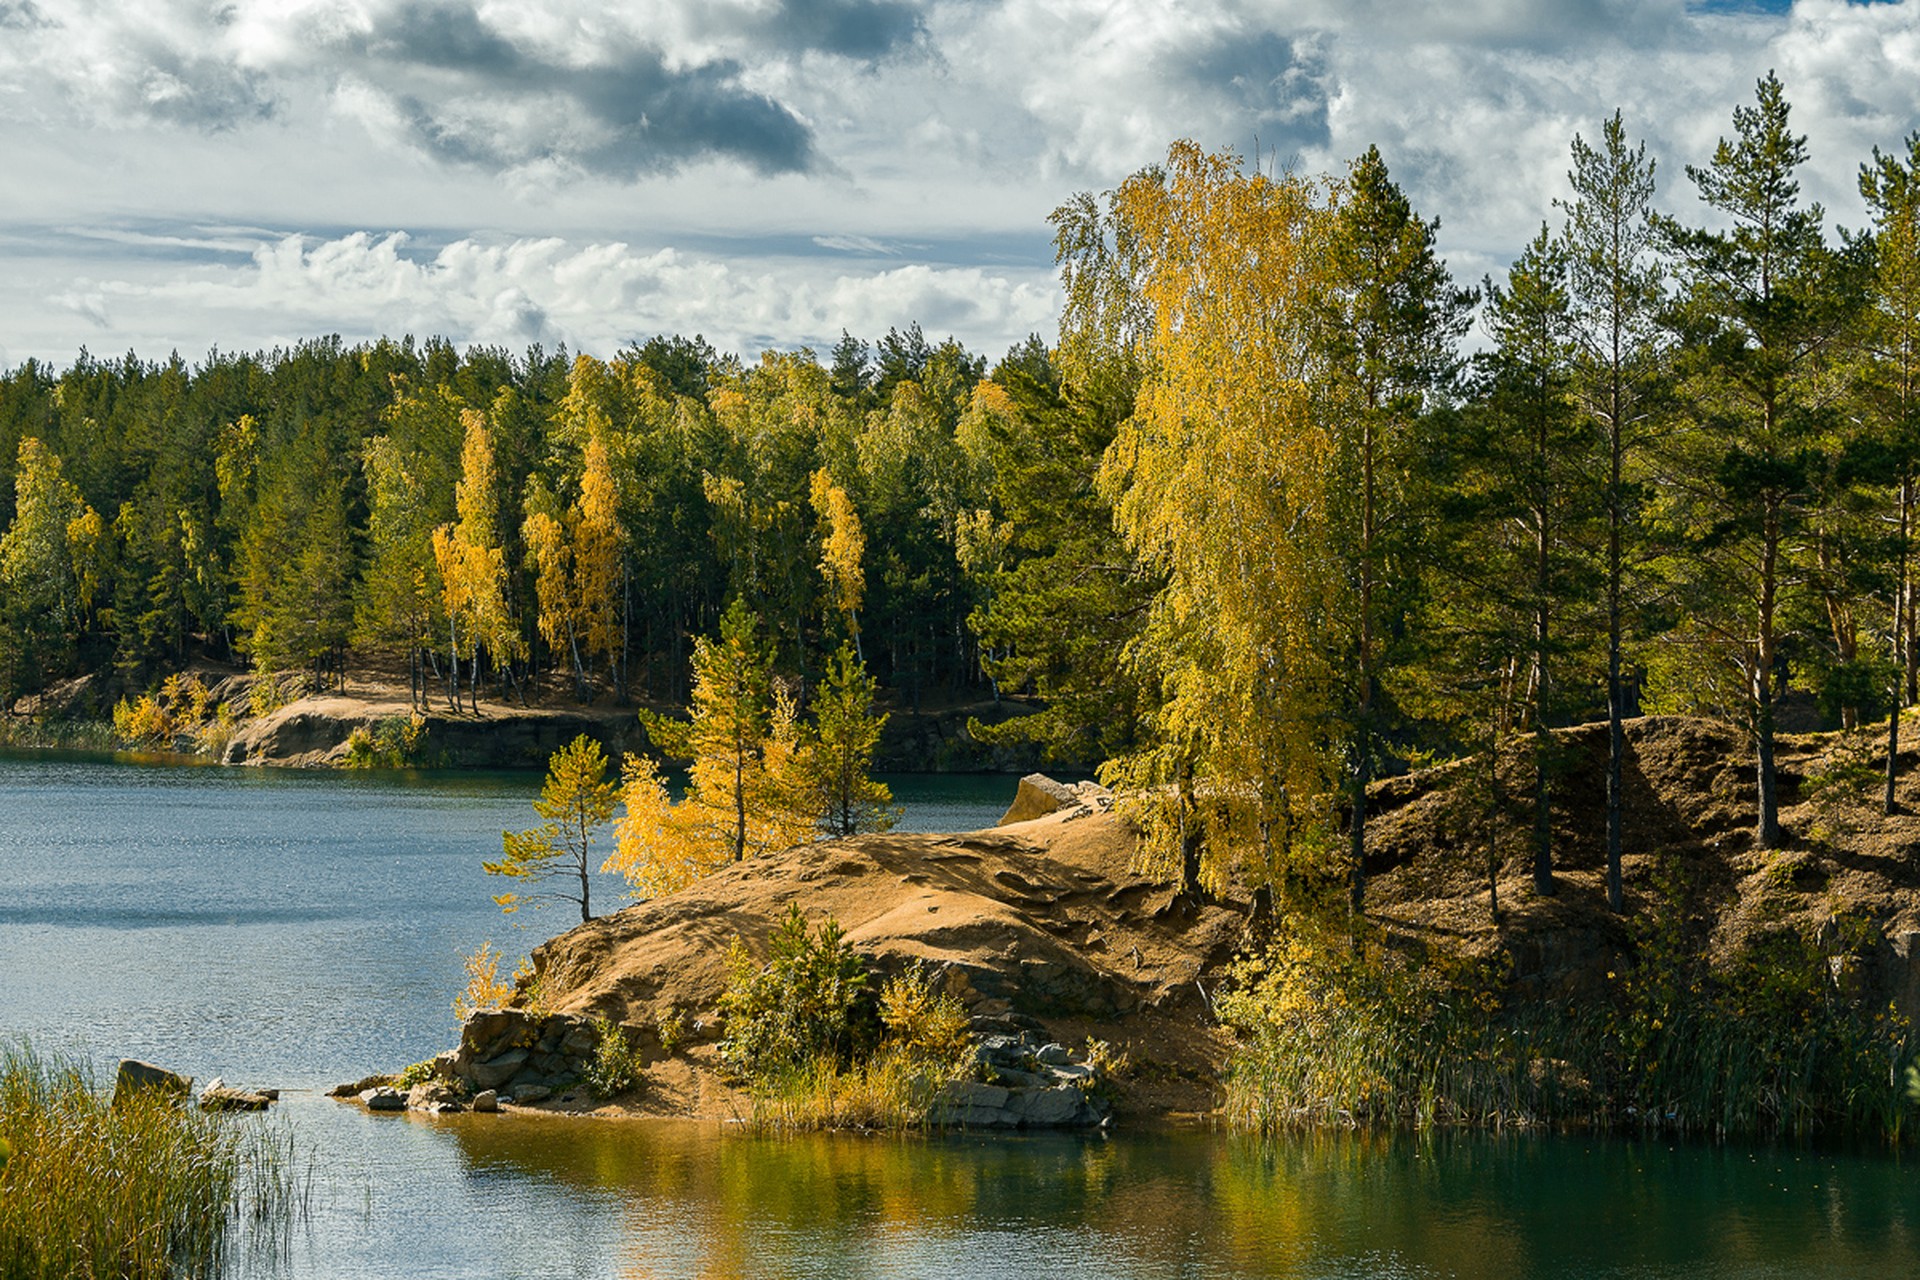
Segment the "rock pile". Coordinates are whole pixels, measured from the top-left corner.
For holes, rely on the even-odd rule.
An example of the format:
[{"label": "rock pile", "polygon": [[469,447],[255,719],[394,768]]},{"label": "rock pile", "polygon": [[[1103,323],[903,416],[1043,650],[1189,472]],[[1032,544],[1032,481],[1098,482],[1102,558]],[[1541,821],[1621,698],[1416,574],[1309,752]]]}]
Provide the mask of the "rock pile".
[{"label": "rock pile", "polygon": [[437,1078],[462,1085],[470,1094],[493,1090],[500,1101],[533,1102],[576,1084],[584,1077],[599,1045],[600,1032],[588,1018],[564,1014],[542,1015],[519,1009],[479,1009],[463,1024],[459,1048],[432,1060]]},{"label": "rock pile", "polygon": [[1096,1126],[1105,1123],[1111,1114],[1099,1068],[1059,1043],[1039,1043],[1029,1032],[1012,1035],[983,1035],[974,1050],[974,1079],[947,1084],[933,1115],[936,1123],[972,1128],[1056,1128]]},{"label": "rock pile", "polygon": [[402,1089],[403,1081],[379,1075],[333,1089],[329,1096],[356,1099],[372,1111],[418,1111],[439,1115],[470,1109],[482,1113],[497,1112],[502,1104],[531,1105],[567,1091],[582,1082],[599,1046],[600,1033],[592,1019],[566,1014],[543,1015],[519,1009],[504,1008],[476,1010],[462,1026],[460,1047],[431,1059],[432,1078]]}]

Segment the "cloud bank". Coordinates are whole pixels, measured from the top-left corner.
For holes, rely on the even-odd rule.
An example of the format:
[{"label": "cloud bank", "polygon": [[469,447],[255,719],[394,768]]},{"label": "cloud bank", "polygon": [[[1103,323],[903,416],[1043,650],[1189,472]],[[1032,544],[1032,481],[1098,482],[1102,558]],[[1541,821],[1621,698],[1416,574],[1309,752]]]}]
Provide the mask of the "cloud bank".
[{"label": "cloud bank", "polygon": [[[534,7],[494,0],[152,0],[138,7],[69,0],[0,0],[0,121],[13,143],[0,199],[0,348],[64,359],[74,345],[243,346],[323,328],[356,335],[407,328],[472,341],[561,340],[598,347],[644,332],[685,328],[734,345],[817,343],[914,319],[992,351],[1052,323],[1045,214],[1077,189],[1110,187],[1180,137],[1316,172],[1335,172],[1374,142],[1423,213],[1443,219],[1442,247],[1463,279],[1500,268],[1564,194],[1568,142],[1619,107],[1659,160],[1665,207],[1698,217],[1682,168],[1704,160],[1759,76],[1777,69],[1813,150],[1804,188],[1850,226],[1862,220],[1853,180],[1858,163],[1920,127],[1920,2],[1687,3],[1683,0],[1190,0],[1177,6],[1124,0],[570,0]],[[245,227],[219,245],[170,244],[141,228]]]}]

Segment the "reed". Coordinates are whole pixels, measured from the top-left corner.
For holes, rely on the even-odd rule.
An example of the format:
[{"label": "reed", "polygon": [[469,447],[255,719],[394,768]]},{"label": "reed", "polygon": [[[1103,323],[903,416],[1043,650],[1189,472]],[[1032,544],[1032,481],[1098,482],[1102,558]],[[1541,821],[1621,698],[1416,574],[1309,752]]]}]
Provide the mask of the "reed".
[{"label": "reed", "polygon": [[151,1089],[112,1106],[83,1064],[21,1044],[0,1049],[0,1138],[11,1152],[0,1177],[0,1276],[8,1280],[202,1277],[220,1275],[241,1258],[284,1257],[294,1226],[306,1210],[306,1184],[286,1130],[254,1120],[203,1114]]},{"label": "reed", "polygon": [[1636,967],[1616,977],[1608,999],[1585,1006],[1514,998],[1497,966],[1394,950],[1373,937],[1303,922],[1255,959],[1243,962],[1216,1007],[1237,1041],[1226,1079],[1226,1113],[1238,1127],[1263,1132],[1323,1125],[1473,1126],[1490,1128],[1597,1125],[1725,1137],[1843,1135],[1898,1142],[1910,1135],[1915,1102],[1903,1094],[1901,1071],[1916,1049],[1911,1027],[1891,1012],[1849,1000],[1827,976],[1825,954],[1808,940],[1784,935],[1717,964],[1671,937],[1644,937]]}]

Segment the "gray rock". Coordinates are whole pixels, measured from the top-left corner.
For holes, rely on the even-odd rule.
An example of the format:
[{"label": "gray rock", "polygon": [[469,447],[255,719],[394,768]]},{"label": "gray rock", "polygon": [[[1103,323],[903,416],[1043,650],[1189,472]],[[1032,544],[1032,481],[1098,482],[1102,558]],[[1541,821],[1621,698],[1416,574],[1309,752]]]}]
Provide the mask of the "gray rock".
[{"label": "gray rock", "polygon": [[202,1110],[215,1111],[259,1111],[267,1109],[272,1100],[263,1094],[226,1085],[223,1079],[216,1077],[200,1095],[199,1104]]},{"label": "gray rock", "polygon": [[498,1094],[493,1090],[483,1090],[475,1095],[472,1101],[472,1110],[476,1113],[497,1113],[499,1109]]},{"label": "gray rock", "polygon": [[383,1074],[375,1074],[363,1078],[356,1082],[339,1084],[329,1091],[326,1096],[338,1099],[356,1098],[368,1090],[391,1083],[391,1077]]},{"label": "gray rock", "polygon": [[1001,1067],[995,1070],[995,1083],[1015,1089],[1049,1088],[1054,1082],[1050,1075],[1044,1076],[1021,1069]]},{"label": "gray rock", "polygon": [[511,1080],[528,1063],[529,1055],[525,1049],[513,1049],[487,1062],[476,1062],[470,1067],[468,1075],[477,1090],[497,1088]]},{"label": "gray rock", "polygon": [[406,1098],[392,1087],[383,1085],[371,1088],[358,1095],[361,1102],[371,1111],[403,1111],[406,1107]]},{"label": "gray rock", "polygon": [[517,1105],[529,1105],[546,1100],[551,1094],[551,1089],[544,1085],[529,1085],[516,1088],[510,1100]]},{"label": "gray rock", "polygon": [[406,1095],[406,1107],[412,1110],[430,1110],[451,1104],[458,1110],[459,1100],[457,1092],[448,1085],[439,1081],[429,1081],[413,1086]]},{"label": "gray rock", "polygon": [[964,1108],[997,1110],[1006,1107],[1011,1091],[1002,1087],[970,1081],[958,1081],[947,1084],[942,1091],[942,1101],[946,1106],[958,1109]]},{"label": "gray rock", "polygon": [[113,1106],[121,1106],[134,1094],[147,1089],[154,1089],[171,1096],[185,1097],[191,1094],[193,1082],[192,1077],[186,1077],[144,1061],[125,1059],[119,1062],[112,1101]]},{"label": "gray rock", "polygon": [[1044,1127],[1063,1126],[1083,1122],[1083,1111],[1086,1107],[1085,1097],[1079,1090],[1070,1086],[1061,1086],[1055,1088],[1026,1092],[1021,1095],[1020,1116],[1027,1125]]},{"label": "gray rock", "polygon": [[1065,1047],[1057,1043],[1048,1043],[1037,1050],[1035,1057],[1042,1064],[1050,1066],[1060,1066],[1071,1062],[1071,1052]]},{"label": "gray rock", "polygon": [[1057,1082],[1071,1084],[1096,1081],[1098,1071],[1090,1064],[1068,1064],[1049,1069],[1049,1075]]},{"label": "gray rock", "polygon": [[591,1024],[582,1024],[572,1029],[559,1044],[559,1051],[567,1056],[576,1057],[584,1057],[590,1055],[597,1047],[598,1035]]}]

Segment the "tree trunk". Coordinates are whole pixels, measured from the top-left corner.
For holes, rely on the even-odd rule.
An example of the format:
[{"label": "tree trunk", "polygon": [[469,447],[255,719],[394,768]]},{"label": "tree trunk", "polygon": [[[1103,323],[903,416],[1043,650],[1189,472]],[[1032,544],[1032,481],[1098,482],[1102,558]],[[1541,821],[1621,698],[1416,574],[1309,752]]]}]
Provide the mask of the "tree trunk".
[{"label": "tree trunk", "polygon": [[1369,411],[1363,428],[1361,445],[1363,480],[1359,566],[1360,624],[1358,664],[1360,684],[1356,734],[1350,842],[1349,913],[1355,918],[1364,913],[1366,875],[1364,863],[1367,787],[1371,779],[1371,719],[1374,690],[1372,610],[1375,495],[1374,422]]},{"label": "tree trunk", "polygon": [[1883,812],[1888,816],[1898,811],[1896,795],[1899,746],[1899,720],[1902,708],[1900,666],[1911,639],[1904,628],[1907,618],[1906,602],[1909,592],[1909,554],[1914,491],[1914,482],[1912,476],[1903,476],[1900,488],[1897,526],[1899,539],[1898,564],[1891,632],[1891,647],[1895,670],[1888,718],[1887,755]]},{"label": "tree trunk", "polygon": [[1757,808],[1756,838],[1759,849],[1776,849],[1780,843],[1775,769],[1774,668],[1776,655],[1775,616],[1778,559],[1780,547],[1780,516],[1777,499],[1768,497],[1763,525],[1760,608],[1754,679],[1755,713]]}]

